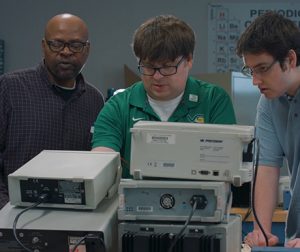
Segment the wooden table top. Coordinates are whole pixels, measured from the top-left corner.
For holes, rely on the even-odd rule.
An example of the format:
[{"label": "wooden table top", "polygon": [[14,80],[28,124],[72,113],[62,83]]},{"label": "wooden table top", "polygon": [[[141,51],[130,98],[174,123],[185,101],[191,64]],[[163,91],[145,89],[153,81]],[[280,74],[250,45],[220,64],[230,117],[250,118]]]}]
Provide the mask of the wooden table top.
[{"label": "wooden table top", "polygon": [[[240,214],[242,218],[242,220],[248,222],[252,222],[253,220],[253,215],[251,210],[251,212],[247,218],[245,220],[245,217],[249,211],[249,208],[232,208],[231,211],[232,214]],[[275,222],[285,222],[286,220],[287,215],[288,211],[280,208],[276,208],[274,213],[272,221]]]}]

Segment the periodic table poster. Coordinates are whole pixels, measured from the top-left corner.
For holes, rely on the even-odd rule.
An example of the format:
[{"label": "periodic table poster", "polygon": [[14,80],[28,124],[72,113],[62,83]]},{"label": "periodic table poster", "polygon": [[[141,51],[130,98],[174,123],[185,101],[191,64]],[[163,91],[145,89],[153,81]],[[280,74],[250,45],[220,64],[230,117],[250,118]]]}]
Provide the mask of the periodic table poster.
[{"label": "periodic table poster", "polygon": [[219,72],[240,71],[243,64],[241,59],[235,54],[236,43],[240,35],[253,20],[260,15],[270,10],[275,11],[294,21],[300,28],[300,3],[253,3],[238,3],[219,3],[209,4],[208,9],[208,72]]}]

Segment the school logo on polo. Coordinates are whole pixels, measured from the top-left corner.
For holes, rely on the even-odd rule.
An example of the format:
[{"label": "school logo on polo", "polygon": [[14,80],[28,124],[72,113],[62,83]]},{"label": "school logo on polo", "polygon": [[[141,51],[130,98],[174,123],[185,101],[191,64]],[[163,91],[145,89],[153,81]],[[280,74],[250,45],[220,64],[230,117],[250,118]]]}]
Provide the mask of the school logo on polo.
[{"label": "school logo on polo", "polygon": [[199,123],[205,123],[204,116],[203,114],[199,114],[197,115],[196,115],[192,117],[193,116],[188,115],[188,119],[192,122]]}]

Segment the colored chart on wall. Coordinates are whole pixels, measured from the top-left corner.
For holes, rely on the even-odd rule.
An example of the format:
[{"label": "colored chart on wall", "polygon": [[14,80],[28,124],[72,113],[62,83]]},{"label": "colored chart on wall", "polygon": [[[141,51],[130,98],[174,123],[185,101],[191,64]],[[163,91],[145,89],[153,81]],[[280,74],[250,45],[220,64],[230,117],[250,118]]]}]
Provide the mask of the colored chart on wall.
[{"label": "colored chart on wall", "polygon": [[240,71],[243,64],[241,59],[235,54],[236,43],[240,35],[251,22],[257,17],[270,10],[275,11],[294,21],[300,28],[300,3],[253,3],[238,3],[220,3],[209,4],[208,9],[208,72],[219,72]]}]

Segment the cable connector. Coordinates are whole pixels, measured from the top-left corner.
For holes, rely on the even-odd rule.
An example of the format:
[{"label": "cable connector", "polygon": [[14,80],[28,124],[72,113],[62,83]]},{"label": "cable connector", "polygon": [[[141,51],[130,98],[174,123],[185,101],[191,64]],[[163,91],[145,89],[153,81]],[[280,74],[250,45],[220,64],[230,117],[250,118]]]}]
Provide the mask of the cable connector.
[{"label": "cable connector", "polygon": [[100,235],[88,235],[85,240],[86,248],[87,252],[94,252],[101,251],[105,251],[105,245],[103,239]]},{"label": "cable connector", "polygon": [[203,195],[193,195],[190,201],[190,204],[193,206],[196,202],[196,209],[203,209],[207,206],[208,202],[206,197]]},{"label": "cable connector", "polygon": [[48,193],[44,193],[40,195],[39,194],[38,201],[40,203],[45,203],[49,198],[49,194]]},{"label": "cable connector", "polygon": [[252,141],[248,144],[246,152],[243,152],[243,162],[252,162],[253,160],[253,142],[255,141],[255,137],[253,140],[252,138]]},{"label": "cable connector", "polygon": [[86,247],[86,251],[89,252],[94,252],[103,251],[105,252],[106,250],[105,244],[103,239],[101,235],[99,234],[92,234],[90,233],[86,235],[79,240],[72,249],[72,252],[75,252],[78,246],[84,241]]}]

